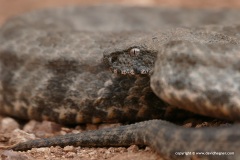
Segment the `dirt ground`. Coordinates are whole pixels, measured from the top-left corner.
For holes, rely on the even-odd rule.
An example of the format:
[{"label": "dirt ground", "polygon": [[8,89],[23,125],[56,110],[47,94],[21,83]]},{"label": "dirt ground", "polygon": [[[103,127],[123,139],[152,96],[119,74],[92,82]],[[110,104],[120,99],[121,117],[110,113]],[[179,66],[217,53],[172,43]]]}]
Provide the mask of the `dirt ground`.
[{"label": "dirt ground", "polygon": [[[59,147],[41,148],[37,149],[35,148],[26,152],[14,152],[10,150],[0,150],[0,159],[7,160],[30,160],[35,159],[40,160],[47,159],[51,160],[74,159],[98,160],[102,159],[115,160],[127,159],[150,160],[159,160],[163,159],[148,147],[140,149],[134,145],[127,148],[120,147],[118,148],[86,148],[67,146],[63,148]],[[103,4],[111,2],[111,4],[134,5],[145,5],[150,6],[155,5],[171,7],[175,7],[212,8],[210,7],[219,8],[227,7],[230,8],[240,8],[240,1],[236,0],[163,0],[131,0],[133,1],[125,0],[103,0],[99,1],[95,0],[43,0],[39,1],[33,0],[0,0],[0,24],[4,23],[5,20],[12,16],[25,12],[41,8],[61,6],[72,5],[80,5]],[[78,126],[71,128],[51,122],[38,122],[34,121],[24,122],[20,122],[15,119],[8,117],[0,116],[0,146],[8,145],[9,143],[13,143],[23,139],[33,139],[37,137],[50,137],[56,135],[63,135],[67,133],[77,133],[82,131],[115,126],[121,124],[105,125],[93,125],[89,124],[84,126]],[[198,121],[194,120],[189,120],[182,123],[186,127],[193,127],[212,126],[226,124],[226,122],[211,120],[209,122],[202,120]]]},{"label": "dirt ground", "polygon": [[[16,151],[0,149],[0,159],[7,160],[30,160],[34,159],[41,160],[45,159],[54,160],[80,159],[89,160],[101,160],[105,159],[112,160],[120,160],[124,159],[139,160],[164,160],[161,156],[157,154],[148,147],[140,148],[135,145],[133,145],[127,148],[123,147],[95,148],[92,148],[67,146],[63,148],[59,147],[41,148],[34,148],[28,151],[24,152],[16,152]],[[50,137],[58,135],[64,135],[70,133],[77,133],[88,130],[92,130],[104,128],[115,127],[122,124],[103,124],[95,125],[91,124],[81,125],[76,126],[73,128],[68,127],[52,122],[47,121],[39,122],[32,120],[28,122],[21,122],[9,117],[0,116],[0,146],[6,146],[31,139],[42,138]],[[184,120],[181,125],[184,127],[193,127],[197,128],[204,127],[220,126],[225,125],[231,125],[228,122],[215,119],[203,118],[191,118]]]}]

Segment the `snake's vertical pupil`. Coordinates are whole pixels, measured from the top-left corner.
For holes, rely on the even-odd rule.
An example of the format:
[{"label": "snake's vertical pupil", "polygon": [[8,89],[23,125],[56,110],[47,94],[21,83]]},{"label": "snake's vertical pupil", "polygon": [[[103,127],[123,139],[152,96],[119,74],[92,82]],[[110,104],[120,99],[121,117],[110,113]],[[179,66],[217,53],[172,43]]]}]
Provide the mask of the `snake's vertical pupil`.
[{"label": "snake's vertical pupil", "polygon": [[130,53],[131,56],[138,56],[140,53],[140,49],[138,48],[132,48],[129,53]]}]

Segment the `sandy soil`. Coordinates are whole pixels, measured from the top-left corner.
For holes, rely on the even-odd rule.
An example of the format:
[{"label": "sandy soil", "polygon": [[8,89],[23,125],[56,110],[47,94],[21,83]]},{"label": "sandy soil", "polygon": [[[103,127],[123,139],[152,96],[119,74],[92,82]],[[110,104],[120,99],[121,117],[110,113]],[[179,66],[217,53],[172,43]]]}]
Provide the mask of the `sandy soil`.
[{"label": "sandy soil", "polygon": [[[33,149],[26,152],[14,152],[10,150],[0,150],[0,159],[7,160],[17,159],[28,160],[35,159],[39,160],[46,159],[56,160],[65,159],[86,159],[92,160],[99,159],[119,160],[123,159],[154,160],[159,159],[159,160],[163,159],[148,147],[140,149],[134,145],[127,148],[118,147],[120,148],[86,148],[67,146],[63,148],[56,147]],[[126,0],[103,0],[99,1],[95,0],[50,0],[52,1],[44,0],[39,1],[33,0],[20,0],[16,1],[6,0],[0,0],[0,24],[4,23],[5,20],[12,16],[25,12],[41,8],[61,6],[72,5],[84,5],[105,3],[109,3],[129,5],[157,5],[171,7],[192,7],[197,8],[201,7],[208,8],[212,7],[217,8],[227,7],[230,8],[240,8],[240,1],[236,0],[201,0],[197,1],[189,0],[134,0],[130,1]],[[0,117],[0,146],[8,145],[23,139],[33,139],[37,137],[48,137],[56,135],[62,135],[68,133],[77,133],[81,131],[107,127],[111,127],[114,125],[93,125],[77,126],[73,128],[69,128],[52,122],[38,122],[34,121],[24,122],[20,122],[15,119],[8,117]],[[186,127],[192,127],[213,126],[222,124],[226,124],[226,122],[217,121],[213,120],[209,122],[202,120],[198,121],[190,119],[182,124]]]}]

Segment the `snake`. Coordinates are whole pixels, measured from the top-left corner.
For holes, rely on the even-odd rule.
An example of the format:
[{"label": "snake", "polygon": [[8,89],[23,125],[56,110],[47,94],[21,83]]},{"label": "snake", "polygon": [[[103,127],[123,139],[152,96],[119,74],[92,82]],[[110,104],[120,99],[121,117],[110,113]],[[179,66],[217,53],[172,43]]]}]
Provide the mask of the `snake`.
[{"label": "snake", "polygon": [[240,128],[238,124],[221,127],[197,128],[185,128],[163,120],[169,107],[187,111],[206,116],[238,122],[240,118],[240,77],[239,66],[240,62],[239,49],[239,35],[240,27],[237,23],[240,17],[240,10],[226,9],[215,10],[205,9],[188,9],[149,7],[123,6],[107,6],[98,6],[67,7],[54,9],[46,9],[35,11],[11,18],[0,28],[0,113],[22,119],[48,120],[68,125],[87,123],[103,123],[130,122],[134,124],[111,128],[66,135],[43,139],[32,140],[14,145],[11,149],[16,150],[27,150],[35,147],[72,145],[93,147],[112,146],[128,146],[134,144],[141,146],[148,146],[167,159],[190,159],[198,155],[178,155],[181,151],[202,152],[208,153],[217,152],[234,152],[234,155],[223,156],[205,155],[204,159],[239,159],[240,147]]}]

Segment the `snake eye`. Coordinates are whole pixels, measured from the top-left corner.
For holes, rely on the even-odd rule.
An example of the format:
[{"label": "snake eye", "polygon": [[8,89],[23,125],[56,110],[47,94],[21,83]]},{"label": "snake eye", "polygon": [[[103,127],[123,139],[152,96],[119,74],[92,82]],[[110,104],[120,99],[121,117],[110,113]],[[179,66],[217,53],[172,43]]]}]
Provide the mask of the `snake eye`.
[{"label": "snake eye", "polygon": [[129,54],[132,56],[138,56],[140,53],[140,49],[138,48],[132,48],[131,50],[130,48]]}]

